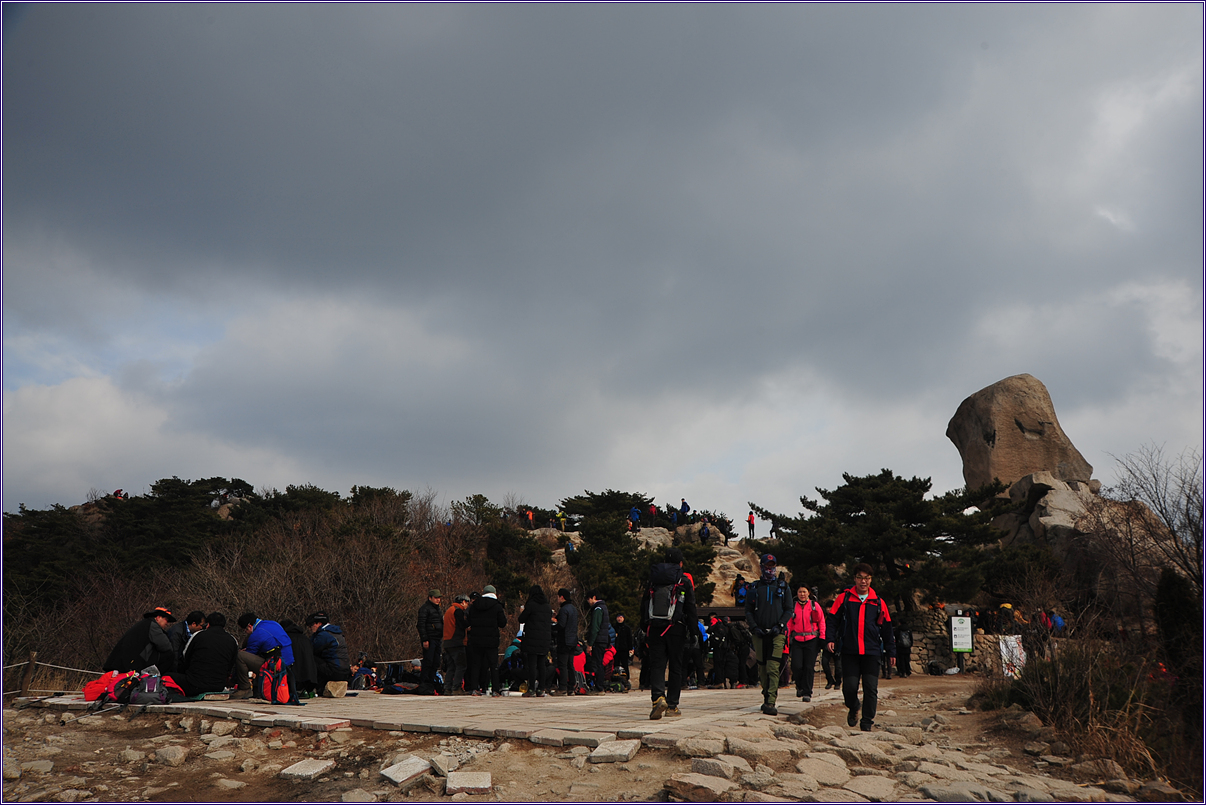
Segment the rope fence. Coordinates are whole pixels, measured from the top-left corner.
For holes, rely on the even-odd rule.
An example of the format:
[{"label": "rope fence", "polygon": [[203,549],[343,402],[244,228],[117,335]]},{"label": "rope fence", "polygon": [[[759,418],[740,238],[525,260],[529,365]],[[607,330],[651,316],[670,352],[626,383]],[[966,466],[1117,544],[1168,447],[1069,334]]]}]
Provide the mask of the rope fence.
[{"label": "rope fence", "polygon": [[43,689],[33,689],[31,685],[34,679],[36,668],[43,667],[91,676],[103,673],[91,670],[74,668],[43,662],[36,662],[37,651],[30,651],[26,662],[3,667],[3,672],[23,666],[25,670],[22,677],[19,690],[3,692],[2,696],[19,695],[23,697],[28,696],[31,692],[46,693],[56,693],[60,691]]}]

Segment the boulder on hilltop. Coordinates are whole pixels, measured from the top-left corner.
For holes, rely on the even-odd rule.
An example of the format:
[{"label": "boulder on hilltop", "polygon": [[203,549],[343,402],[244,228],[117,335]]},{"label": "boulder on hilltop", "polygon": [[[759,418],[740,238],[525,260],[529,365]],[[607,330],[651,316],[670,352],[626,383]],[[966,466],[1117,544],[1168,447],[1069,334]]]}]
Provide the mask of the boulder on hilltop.
[{"label": "boulder on hilltop", "polygon": [[968,487],[973,489],[989,484],[996,478],[1008,486],[1033,473],[1045,472],[1062,482],[1087,482],[1091,480],[1092,468],[1068,438],[1060,426],[1048,391],[1042,382],[1028,374],[1019,374],[999,381],[967,397],[960,405],[948,425],[946,434],[959,451],[963,462],[963,476]]}]

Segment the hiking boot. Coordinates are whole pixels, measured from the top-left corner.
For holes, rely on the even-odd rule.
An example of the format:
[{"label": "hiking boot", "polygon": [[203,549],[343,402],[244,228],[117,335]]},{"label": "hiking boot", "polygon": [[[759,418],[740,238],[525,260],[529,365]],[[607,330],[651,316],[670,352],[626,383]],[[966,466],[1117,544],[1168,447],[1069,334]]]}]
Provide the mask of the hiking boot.
[{"label": "hiking boot", "polygon": [[855,727],[858,722],[858,709],[850,709],[848,712],[847,722],[849,727]]},{"label": "hiking boot", "polygon": [[811,702],[812,698],[810,695],[805,695],[801,698],[803,702]]},{"label": "hiking boot", "polygon": [[860,724],[860,730],[866,732],[871,731],[875,723],[871,721],[862,721]]},{"label": "hiking boot", "polygon": [[767,715],[776,716],[778,713],[777,709],[774,704],[766,703],[761,707],[761,712]]},{"label": "hiking boot", "polygon": [[668,717],[675,716],[681,716],[681,710],[676,706],[668,707],[665,712],[664,715]]},{"label": "hiking boot", "polygon": [[650,720],[660,720],[668,707],[665,697],[660,697],[653,702],[653,706],[650,715]]},{"label": "hiking boot", "polygon": [[501,697],[505,694],[499,691],[492,691],[490,695],[492,697]]},{"label": "hiking boot", "polygon": [[246,699],[252,698],[252,690],[249,688],[241,688],[229,693],[229,700]]},{"label": "hiking boot", "polygon": [[531,691],[524,691],[521,697],[526,698],[536,697],[536,694]]}]

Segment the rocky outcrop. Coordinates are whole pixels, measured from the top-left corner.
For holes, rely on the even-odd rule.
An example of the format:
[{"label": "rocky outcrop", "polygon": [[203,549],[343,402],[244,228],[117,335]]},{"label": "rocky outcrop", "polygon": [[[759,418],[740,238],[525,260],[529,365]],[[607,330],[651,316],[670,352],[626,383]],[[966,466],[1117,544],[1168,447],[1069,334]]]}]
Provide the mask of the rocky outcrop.
[{"label": "rocky outcrop", "polygon": [[980,390],[963,401],[948,424],[946,434],[961,453],[965,483],[971,488],[983,486],[997,479],[1008,485],[1032,473],[1045,472],[1062,482],[1090,482],[1092,468],[1068,438],[1060,426],[1047,389],[1040,381],[1027,373],[1007,378]]}]

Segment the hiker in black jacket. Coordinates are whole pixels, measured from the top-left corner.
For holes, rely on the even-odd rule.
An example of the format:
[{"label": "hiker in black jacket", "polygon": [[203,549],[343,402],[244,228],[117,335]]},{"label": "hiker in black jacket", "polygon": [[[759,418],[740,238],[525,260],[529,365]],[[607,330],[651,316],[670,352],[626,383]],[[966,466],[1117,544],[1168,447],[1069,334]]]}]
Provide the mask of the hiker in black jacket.
[{"label": "hiker in black jacket", "polygon": [[777,575],[777,559],[771,554],[765,554],[761,561],[761,576],[747,592],[745,607],[747,623],[753,634],[755,654],[764,701],[761,709],[764,714],[777,715],[776,703],[786,637],[786,628],[792,612],[791,594],[785,580]]},{"label": "hiker in black jacket", "polygon": [[571,592],[564,587],[557,591],[560,606],[557,616],[557,627],[555,631],[559,637],[556,644],[558,669],[558,689],[553,695],[571,695],[576,691],[575,675],[572,659],[578,640],[578,612],[571,599]]},{"label": "hiker in black jacket", "polygon": [[521,645],[527,677],[528,688],[523,697],[547,696],[545,685],[548,655],[552,645],[552,611],[542,588],[538,584],[530,587],[529,596],[518,617],[519,622],[524,624]]},{"label": "hiker in black jacket", "polygon": [[683,554],[677,547],[666,550],[665,562],[651,566],[649,584],[641,600],[641,631],[646,635],[652,707],[649,719],[658,720],[664,715],[677,716],[682,714],[678,707],[683,678],[683,659],[685,638],[688,628],[695,629],[697,620],[695,605],[694,586],[691,580],[682,570]]},{"label": "hiker in black jacket", "polygon": [[175,669],[176,655],[166,631],[169,623],[173,623],[177,620],[166,607],[158,607],[152,611],[145,613],[142,619],[129,629],[118,642],[103,666],[102,671],[139,671],[153,665],[157,666],[161,674],[168,673]]},{"label": "hiker in black jacket", "polygon": [[484,694],[488,677],[493,697],[502,695],[497,661],[500,638],[500,629],[506,625],[507,619],[504,608],[498,600],[495,588],[491,584],[483,588],[483,593],[470,604],[466,612],[466,619],[468,630],[467,644],[468,664],[467,689],[476,697]]},{"label": "hiker in black jacket", "polygon": [[206,627],[196,632],[187,644],[182,662],[183,672],[172,675],[187,696],[192,697],[204,693],[221,693],[226,687],[235,669],[239,648],[237,639],[226,630],[226,617],[222,613],[214,612],[205,617]]},{"label": "hiker in black jacket", "polygon": [[437,672],[440,666],[443,629],[443,614],[440,607],[442,595],[440,590],[434,588],[429,591],[427,599],[418,611],[417,628],[423,652],[422,656],[420,681],[435,685]]}]

